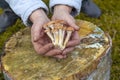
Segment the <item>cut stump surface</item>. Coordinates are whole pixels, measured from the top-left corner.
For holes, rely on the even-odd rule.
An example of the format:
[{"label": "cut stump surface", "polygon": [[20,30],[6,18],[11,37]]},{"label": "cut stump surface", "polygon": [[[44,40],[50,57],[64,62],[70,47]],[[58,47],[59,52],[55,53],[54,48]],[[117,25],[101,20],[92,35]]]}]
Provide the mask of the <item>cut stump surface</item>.
[{"label": "cut stump surface", "polygon": [[76,23],[79,27],[80,25],[80,30],[78,32],[81,39],[81,43],[77,46],[76,45],[75,50],[70,53],[66,59],[58,60],[57,59],[36,54],[35,50],[34,50],[31,42],[30,29],[31,28],[26,28],[22,30],[21,30],[15,34],[6,42],[5,49],[4,49],[6,54],[2,58],[2,60],[3,72],[6,79],[15,80],[81,80],[79,79],[86,80],[109,80],[111,58],[110,57],[111,41],[110,37],[107,35],[99,28],[95,25],[89,22],[81,20],[76,20]]}]

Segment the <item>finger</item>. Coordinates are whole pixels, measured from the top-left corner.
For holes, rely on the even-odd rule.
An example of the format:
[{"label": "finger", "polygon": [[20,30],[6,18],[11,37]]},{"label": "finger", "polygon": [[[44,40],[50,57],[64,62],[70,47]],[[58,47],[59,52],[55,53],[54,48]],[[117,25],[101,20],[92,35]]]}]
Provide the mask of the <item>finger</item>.
[{"label": "finger", "polygon": [[67,43],[67,47],[73,47],[79,44],[80,44],[80,38],[78,33],[77,32],[76,30],[75,33],[74,31],[71,37],[72,39]]},{"label": "finger", "polygon": [[66,56],[62,55],[56,55],[53,57],[60,59],[66,58]]},{"label": "finger", "polygon": [[45,54],[49,51],[54,48],[54,45],[51,43],[47,44],[43,46],[41,46],[40,45],[38,54]]},{"label": "finger", "polygon": [[60,54],[62,54],[62,51],[58,49],[55,49],[51,50],[45,54],[43,55],[48,56],[52,56]]},{"label": "finger", "polygon": [[68,42],[66,46],[67,47],[73,47],[80,44],[80,40],[72,40]]},{"label": "finger", "polygon": [[69,53],[75,49],[75,47],[68,47],[70,48],[66,48],[63,52],[62,54],[65,55],[68,53]]},{"label": "finger", "polygon": [[75,20],[73,19],[69,19],[67,20],[66,20],[68,24],[76,30],[79,30],[79,27],[75,24]]}]

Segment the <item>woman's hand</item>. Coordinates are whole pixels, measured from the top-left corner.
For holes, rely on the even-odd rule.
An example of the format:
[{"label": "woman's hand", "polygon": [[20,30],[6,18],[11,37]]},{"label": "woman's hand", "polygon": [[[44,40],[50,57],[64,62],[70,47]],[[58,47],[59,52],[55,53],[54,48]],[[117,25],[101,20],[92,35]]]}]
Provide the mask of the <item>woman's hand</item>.
[{"label": "woman's hand", "polygon": [[54,12],[52,18],[52,20],[64,20],[66,23],[67,24],[70,26],[72,26],[75,30],[79,30],[79,27],[75,24],[75,20],[73,16],[70,15],[72,9],[73,8],[68,6],[62,5],[56,5],[54,8]]},{"label": "woman's hand", "polygon": [[[57,49],[54,49],[54,45],[53,45],[48,37],[44,32],[44,30],[42,26],[46,23],[50,21],[46,14],[45,13],[42,9],[39,9],[35,11],[31,14],[30,19],[31,20],[33,24],[31,28],[31,37],[32,43],[36,52],[39,54],[41,54],[47,56],[54,56],[62,53],[62,51]],[[60,55],[59,57],[57,56],[55,57],[60,58]]]},{"label": "woman's hand", "polygon": [[56,5],[54,8],[54,12],[52,18],[52,20],[63,20],[67,23],[66,24],[74,28],[76,31],[72,33],[71,39],[69,41],[65,49],[63,50],[62,54],[65,58],[66,56],[66,54],[74,50],[75,46],[79,44],[80,43],[80,39],[78,34],[77,31],[78,29],[79,31],[79,27],[75,24],[75,20],[73,16],[70,15],[72,9],[73,8],[68,6],[62,5]]}]

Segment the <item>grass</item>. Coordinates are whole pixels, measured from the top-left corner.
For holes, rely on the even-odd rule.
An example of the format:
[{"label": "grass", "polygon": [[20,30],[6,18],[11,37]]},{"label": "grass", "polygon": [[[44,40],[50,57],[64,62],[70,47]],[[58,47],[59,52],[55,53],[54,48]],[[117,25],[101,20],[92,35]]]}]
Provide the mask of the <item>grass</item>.
[{"label": "grass", "polygon": [[[119,3],[120,5],[120,0],[94,0],[97,5],[99,6],[102,11],[102,14],[100,18],[99,19],[91,18],[81,13],[81,14],[76,17],[77,19],[81,19],[86,20],[92,22],[100,27],[101,29],[110,34],[111,37],[113,42],[112,53],[112,59],[113,61],[111,69],[111,76],[110,80],[120,80],[120,8]],[[19,29],[24,28],[24,26],[21,21],[22,20],[18,20],[16,24],[8,28],[5,33],[0,34],[0,52],[2,52],[2,49],[6,40],[13,34],[19,30]],[[43,0],[47,3],[48,3],[48,0]],[[3,77],[0,77],[0,80],[3,80]],[[3,10],[0,10],[0,14],[2,11]]]}]

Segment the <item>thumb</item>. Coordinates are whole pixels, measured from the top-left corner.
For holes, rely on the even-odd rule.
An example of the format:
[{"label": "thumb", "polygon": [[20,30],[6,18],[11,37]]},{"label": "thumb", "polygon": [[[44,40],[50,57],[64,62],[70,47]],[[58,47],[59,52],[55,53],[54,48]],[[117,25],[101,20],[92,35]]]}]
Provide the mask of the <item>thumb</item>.
[{"label": "thumb", "polygon": [[76,25],[74,20],[68,20],[67,23],[76,30],[79,30],[79,27]]},{"label": "thumb", "polygon": [[31,29],[32,40],[35,42],[39,40],[39,38],[43,36],[42,28],[39,24],[39,26],[35,25],[33,25]]}]

